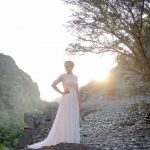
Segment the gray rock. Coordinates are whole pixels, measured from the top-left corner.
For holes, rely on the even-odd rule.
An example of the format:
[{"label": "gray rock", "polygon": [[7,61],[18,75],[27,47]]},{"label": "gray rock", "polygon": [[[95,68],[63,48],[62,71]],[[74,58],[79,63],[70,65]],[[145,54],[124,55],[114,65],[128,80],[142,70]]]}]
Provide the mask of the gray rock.
[{"label": "gray rock", "polygon": [[32,114],[30,113],[24,113],[24,128],[27,129],[34,129],[34,119]]},{"label": "gray rock", "polygon": [[[40,94],[39,89],[37,83],[33,82],[32,78],[26,73],[17,66],[15,62],[10,56],[2,54],[0,54],[0,111],[3,112],[9,116],[9,110],[12,110],[15,114],[16,117],[22,115],[23,117],[25,111],[26,112],[31,112],[36,109],[44,108],[43,102],[42,101],[40,97]],[[1,116],[5,118],[7,116]]]}]

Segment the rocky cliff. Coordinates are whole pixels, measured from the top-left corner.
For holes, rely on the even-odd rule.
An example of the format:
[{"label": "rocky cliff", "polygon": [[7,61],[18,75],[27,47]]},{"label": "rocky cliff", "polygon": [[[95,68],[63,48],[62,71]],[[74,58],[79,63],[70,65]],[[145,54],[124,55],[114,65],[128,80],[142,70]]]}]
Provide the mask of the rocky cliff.
[{"label": "rocky cliff", "polygon": [[39,89],[37,83],[33,82],[32,78],[26,73],[17,66],[15,62],[10,56],[2,54],[0,54],[0,116],[1,120],[8,120],[12,115],[16,117],[22,115],[22,120],[23,118],[24,112],[34,112],[42,110],[45,106],[45,105],[44,101],[41,100],[40,95]]}]

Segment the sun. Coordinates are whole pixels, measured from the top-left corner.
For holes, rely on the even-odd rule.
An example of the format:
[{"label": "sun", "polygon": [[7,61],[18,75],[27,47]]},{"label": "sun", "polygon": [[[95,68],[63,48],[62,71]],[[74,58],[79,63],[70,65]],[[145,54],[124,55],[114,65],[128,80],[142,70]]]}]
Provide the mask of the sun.
[{"label": "sun", "polygon": [[94,81],[95,80],[102,81],[106,81],[107,80],[109,75],[109,71],[104,71],[106,70],[102,71],[94,75],[93,76]]},{"label": "sun", "polygon": [[104,55],[105,56],[101,56],[94,54],[88,54],[83,56],[78,57],[75,61],[76,66],[75,69],[75,73],[76,71],[79,77],[80,84],[81,86],[87,84],[90,80],[107,81],[109,75],[109,71],[116,65],[114,62],[114,57],[112,55],[108,54]]}]

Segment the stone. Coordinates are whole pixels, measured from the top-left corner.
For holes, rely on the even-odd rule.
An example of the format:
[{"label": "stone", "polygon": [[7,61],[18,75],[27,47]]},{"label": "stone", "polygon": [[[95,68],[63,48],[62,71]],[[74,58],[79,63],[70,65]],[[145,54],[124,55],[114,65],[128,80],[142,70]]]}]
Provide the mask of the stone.
[{"label": "stone", "polygon": [[24,113],[24,128],[27,129],[34,129],[34,119],[32,114],[30,113]]}]

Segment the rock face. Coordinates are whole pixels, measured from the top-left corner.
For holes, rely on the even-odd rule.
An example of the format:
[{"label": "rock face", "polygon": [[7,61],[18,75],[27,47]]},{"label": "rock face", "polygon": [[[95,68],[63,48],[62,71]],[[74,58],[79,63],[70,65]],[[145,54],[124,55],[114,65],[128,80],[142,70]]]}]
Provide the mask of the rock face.
[{"label": "rock face", "polygon": [[[34,142],[39,142],[37,141],[41,140],[47,136],[47,134],[49,131],[52,125],[53,119],[53,115],[52,117],[53,113],[52,112],[48,112],[50,113],[43,114],[36,116],[31,115],[33,114],[25,113],[24,124],[25,124],[23,133],[20,138],[18,144],[15,149],[20,149],[24,147],[28,144]],[[56,116],[56,113],[55,114]]]},{"label": "rock face", "polygon": [[[132,70],[130,70],[124,66],[120,65],[118,65],[118,66],[114,68],[110,71],[110,75],[108,83],[108,86],[114,86],[112,87],[116,90],[117,94],[121,95],[124,94],[124,93],[129,95],[130,93],[131,87],[134,86],[134,88],[137,88],[143,84],[143,81],[142,74],[139,73]],[[122,90],[124,91],[122,94]]]},{"label": "rock face", "polygon": [[108,79],[105,81],[99,81],[93,80],[91,81],[86,85],[80,88],[80,93],[82,101],[83,101],[90,97],[95,97],[95,94],[98,93],[102,95],[108,96],[108,95],[112,96],[113,95],[124,97],[124,96],[143,95],[150,95],[150,80],[148,79],[144,79],[143,75],[141,73],[137,72],[134,71],[124,66],[120,65],[119,65],[110,70],[110,71]]},{"label": "rock face", "polygon": [[[10,56],[2,54],[0,54],[0,112],[5,112],[5,115],[7,114],[9,117],[10,112],[16,113],[14,114],[16,115],[20,115],[21,112],[30,111],[34,110],[33,109],[42,107],[42,102],[40,96],[40,94],[37,83],[33,82],[33,81],[30,76],[18,67],[15,62]],[[6,116],[1,116],[1,117],[5,117],[6,119]]]},{"label": "rock face", "polygon": [[102,149],[93,148],[95,147],[88,146],[84,144],[80,144],[70,143],[60,143],[54,146],[48,146],[50,147],[46,146],[45,147],[38,149],[41,150],[100,150]]},{"label": "rock face", "polygon": [[39,142],[37,141],[41,140],[46,137],[51,127],[53,122],[56,115],[57,110],[58,108],[58,104],[55,102],[46,102],[44,103],[45,107],[44,107],[46,111],[43,113],[37,114],[33,114],[29,112],[25,112],[24,115],[24,128],[23,133],[19,136],[19,140],[18,143],[14,149],[15,150],[17,150],[25,148],[27,144],[34,142]]}]

